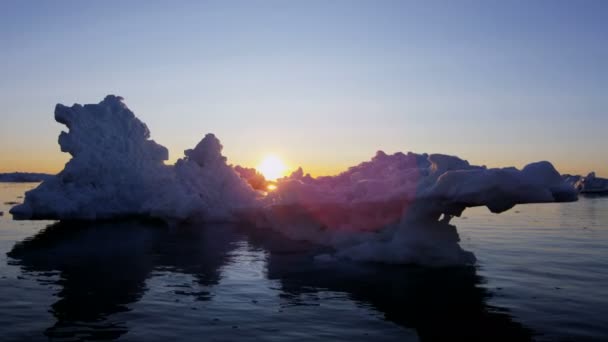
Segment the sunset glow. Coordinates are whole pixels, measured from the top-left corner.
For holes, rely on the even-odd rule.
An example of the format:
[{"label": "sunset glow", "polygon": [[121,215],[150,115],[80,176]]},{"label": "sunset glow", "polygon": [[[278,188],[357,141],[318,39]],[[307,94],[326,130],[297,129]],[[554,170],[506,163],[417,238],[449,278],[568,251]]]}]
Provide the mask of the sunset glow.
[{"label": "sunset glow", "polygon": [[287,168],[285,164],[275,155],[267,155],[263,160],[256,168],[267,180],[273,181],[285,175]]}]

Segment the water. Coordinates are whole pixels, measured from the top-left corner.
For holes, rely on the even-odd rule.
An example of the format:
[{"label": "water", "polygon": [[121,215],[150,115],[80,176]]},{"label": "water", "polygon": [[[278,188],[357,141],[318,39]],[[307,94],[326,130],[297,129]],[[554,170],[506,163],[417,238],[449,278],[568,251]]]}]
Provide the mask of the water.
[{"label": "water", "polygon": [[317,340],[378,341],[481,340],[602,341],[608,337],[608,197],[584,198],[575,203],[518,206],[507,213],[495,215],[482,208],[469,209],[455,223],[458,227],[464,248],[476,254],[479,263],[475,267],[428,269],[422,267],[351,263],[318,264],[313,261],[314,247],[285,241],[277,235],[253,234],[245,227],[218,225],[169,228],[154,222],[135,221],[89,224],[73,224],[11,220],[6,202],[19,201],[24,192],[36,184],[0,184],[0,263],[0,329],[2,341],[85,340],[165,341],[169,340],[216,341],[248,340],[252,341]]}]

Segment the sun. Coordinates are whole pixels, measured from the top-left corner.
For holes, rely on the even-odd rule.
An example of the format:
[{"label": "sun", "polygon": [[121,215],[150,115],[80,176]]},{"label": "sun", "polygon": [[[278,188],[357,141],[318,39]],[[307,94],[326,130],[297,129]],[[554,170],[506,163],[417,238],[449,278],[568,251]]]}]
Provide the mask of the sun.
[{"label": "sun", "polygon": [[287,169],[286,165],[275,155],[267,155],[262,161],[255,169],[260,172],[265,178],[267,180],[274,181],[280,177],[284,176]]}]

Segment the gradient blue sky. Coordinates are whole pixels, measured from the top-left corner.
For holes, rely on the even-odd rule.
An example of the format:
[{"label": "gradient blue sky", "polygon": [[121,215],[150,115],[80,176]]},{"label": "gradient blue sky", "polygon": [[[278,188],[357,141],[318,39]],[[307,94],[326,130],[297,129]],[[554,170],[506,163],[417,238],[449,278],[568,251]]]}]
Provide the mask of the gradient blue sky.
[{"label": "gradient blue sky", "polygon": [[169,148],[172,161],[182,156],[183,150],[194,146],[208,131],[220,137],[230,162],[253,166],[267,153],[276,153],[291,166],[301,165],[315,174],[330,174],[371,157],[376,150],[448,153],[488,166],[519,166],[538,160],[551,160],[561,172],[584,173],[593,170],[608,177],[608,1],[240,1],[1,1],[0,6],[0,170],[59,171],[69,156],[60,153],[56,138],[63,126],[53,122],[54,104],[97,103],[107,94],[121,95],[140,118],[147,123],[155,140]]}]

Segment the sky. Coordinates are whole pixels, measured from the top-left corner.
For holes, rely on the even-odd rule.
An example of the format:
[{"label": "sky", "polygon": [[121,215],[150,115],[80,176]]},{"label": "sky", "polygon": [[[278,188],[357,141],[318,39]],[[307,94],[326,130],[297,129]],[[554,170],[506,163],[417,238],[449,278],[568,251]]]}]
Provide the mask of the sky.
[{"label": "sky", "polygon": [[479,165],[521,167],[530,162],[548,159],[563,173],[608,175],[608,1],[162,1],[5,1],[0,1],[0,171],[59,172],[70,156],[60,152],[56,137],[65,127],[53,121],[54,104],[98,103],[108,94],[120,95],[139,118],[149,126],[154,140],[170,149],[170,163],[183,156],[183,150],[193,147],[208,132],[217,134],[230,163],[255,167],[267,154],[276,154],[291,168],[300,166],[314,175],[335,174],[350,166],[371,158],[377,150],[453,154]]}]

